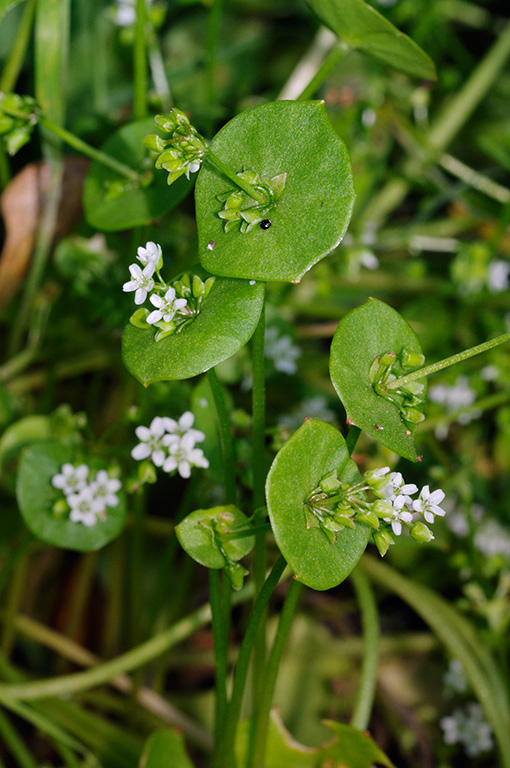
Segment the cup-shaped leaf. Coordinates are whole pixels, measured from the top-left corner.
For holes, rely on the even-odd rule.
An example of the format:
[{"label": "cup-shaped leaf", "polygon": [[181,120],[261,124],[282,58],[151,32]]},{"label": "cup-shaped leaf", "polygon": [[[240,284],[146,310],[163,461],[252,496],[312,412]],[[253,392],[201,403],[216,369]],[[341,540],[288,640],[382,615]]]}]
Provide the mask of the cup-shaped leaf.
[{"label": "cup-shaped leaf", "polygon": [[142,144],[143,137],[154,131],[154,124],[151,118],[125,125],[108,138],[101,149],[107,155],[141,174],[148,174],[146,183],[133,181],[99,162],[93,162],[86,180],[83,200],[87,221],[95,228],[106,231],[116,231],[147,224],[158,219],[174,207],[191,191],[193,183],[183,176],[172,185],[168,186],[165,173],[155,170],[153,156]]},{"label": "cup-shaped leaf", "polygon": [[341,40],[351,48],[358,49],[381,60],[386,64],[409,75],[425,79],[435,79],[436,73],[434,64],[428,55],[410,38],[402,33],[376,10],[362,0],[307,0],[308,4],[325,24],[339,36]]},{"label": "cup-shaped leaf", "polygon": [[336,541],[331,542],[319,527],[308,528],[305,510],[305,503],[324,477],[334,469],[342,482],[355,483],[361,478],[356,465],[350,458],[344,439],[339,431],[327,423],[314,419],[308,419],[284,445],[275,458],[268,475],[266,486],[266,494],[269,516],[277,544],[298,580],[315,590],[324,590],[338,585],[349,575],[359,560],[367,545],[369,533],[365,526],[358,524],[353,528],[344,528],[337,533]]},{"label": "cup-shaped leaf", "polygon": [[[241,113],[220,130],[211,143],[211,151],[236,172],[253,170],[264,183],[286,174],[283,191],[276,185],[281,193],[273,210],[260,216],[262,220],[243,233],[238,221],[225,233],[225,221],[217,215],[223,207],[218,199],[230,191],[237,191],[233,183],[207,161],[201,169],[196,186],[196,209],[199,238],[199,251],[201,264],[212,274],[261,280],[295,281],[339,244],[348,226],[355,197],[353,186],[351,165],[345,146],[331,126],[322,102],[288,102],[282,101],[261,105]],[[214,240],[214,248],[207,247]]]},{"label": "cup-shaped leaf", "polygon": [[250,525],[248,517],[233,505],[227,505],[209,509],[194,511],[178,524],[175,530],[182,547],[194,560],[208,568],[217,569],[223,568],[227,563],[214,538],[218,537],[229,561],[236,562],[248,554],[254,546],[255,538],[252,534],[234,538],[229,535],[240,529],[246,530]]},{"label": "cup-shaped leaf", "polygon": [[[204,299],[197,317],[174,334],[156,342],[154,327],[149,327],[145,330],[129,324],[125,329],[122,342],[122,353],[124,362],[129,371],[144,385],[160,381],[187,379],[200,374],[232,356],[248,342],[254,332],[261,313],[264,297],[264,284],[217,277],[209,294]],[[208,275],[199,268],[194,270],[206,281]]]},{"label": "cup-shaped leaf", "polygon": [[104,468],[95,459],[91,460],[71,447],[55,441],[37,443],[26,450],[20,461],[17,478],[17,498],[23,519],[30,531],[40,540],[49,544],[68,549],[83,551],[97,550],[119,535],[124,527],[126,516],[125,498],[122,490],[115,492],[119,503],[115,506],[106,508],[104,519],[98,518],[94,525],[88,526],[71,520],[68,512],[57,514],[54,510],[55,503],[65,500],[64,492],[52,485],[52,478],[59,474],[64,463],[80,464],[85,462],[93,472]]},{"label": "cup-shaped leaf", "polygon": [[397,454],[412,461],[417,461],[411,430],[403,419],[401,410],[392,402],[375,391],[371,377],[371,368],[378,356],[395,353],[396,361],[392,371],[398,376],[408,372],[399,367],[399,356],[405,348],[421,355],[420,343],[414,331],[398,312],[379,300],[371,299],[348,313],[339,324],[332,341],[330,360],[330,376],[337,393],[345,408],[348,420]]}]

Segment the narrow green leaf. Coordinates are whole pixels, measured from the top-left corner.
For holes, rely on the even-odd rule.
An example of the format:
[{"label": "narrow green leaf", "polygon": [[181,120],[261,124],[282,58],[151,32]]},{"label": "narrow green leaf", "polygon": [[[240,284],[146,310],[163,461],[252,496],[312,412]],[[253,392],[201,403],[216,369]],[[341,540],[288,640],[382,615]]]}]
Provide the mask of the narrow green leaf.
[{"label": "narrow green leaf", "polygon": [[360,50],[381,60],[386,64],[409,75],[429,80],[436,79],[435,65],[426,53],[410,38],[402,33],[374,8],[361,0],[307,0],[308,4],[325,24],[331,29],[351,48]]},{"label": "narrow green leaf", "polygon": [[139,764],[139,768],[194,768],[187,754],[182,734],[172,729],[166,729],[155,732],[150,736],[145,745],[143,754]]},{"label": "narrow green leaf", "polygon": [[[223,219],[218,215],[222,208],[220,200],[226,193],[236,191],[232,182],[207,163],[200,171],[196,187],[196,209],[199,234],[199,254],[202,265],[213,274],[262,280],[297,281],[317,262],[333,250],[343,238],[349,222],[355,197],[350,162],[345,146],[333,129],[327,117],[323,102],[287,102],[282,101],[262,105],[241,113],[220,130],[211,143],[211,151],[236,172],[253,171],[266,183],[279,176],[274,184],[280,189],[281,174],[286,174],[285,185],[274,209],[261,217],[271,223],[266,229],[256,224],[247,232],[240,232],[240,219],[231,222],[232,228],[225,233]],[[246,196],[248,206],[256,204]]]},{"label": "narrow green leaf", "polygon": [[[365,303],[348,313],[339,324],[332,341],[330,361],[330,376],[336,391],[345,408],[350,422],[360,428],[399,455],[415,462],[417,458],[410,429],[403,419],[399,407],[375,392],[370,375],[371,367],[378,356],[393,352],[399,355],[405,347],[421,355],[421,348],[418,338],[407,322],[393,309],[381,301],[370,299]],[[401,369],[396,363],[394,370],[398,376]]]},{"label": "narrow green leaf", "polygon": [[7,12],[20,3],[23,0],[0,0],[0,22]]},{"label": "narrow green leaf", "polygon": [[87,220],[95,228],[106,231],[115,231],[148,224],[158,219],[174,207],[191,191],[193,183],[183,176],[171,186],[167,186],[165,174],[153,172],[153,162],[148,151],[142,144],[142,139],[149,133],[155,131],[152,117],[125,125],[110,136],[101,148],[103,152],[136,171],[149,174],[146,187],[138,182],[129,180],[97,161],[92,164],[86,180],[84,192],[84,207]]},{"label": "narrow green leaf", "polygon": [[305,502],[316,488],[323,477],[333,470],[338,471],[338,478],[345,482],[353,483],[361,479],[357,467],[350,458],[344,439],[338,430],[326,423],[315,419],[308,419],[284,445],[275,458],[268,475],[266,485],[266,494],[269,516],[277,544],[298,580],[315,590],[325,590],[338,585],[349,575],[359,560],[367,545],[369,534],[367,527],[359,524],[352,528],[345,528],[338,532],[336,541],[331,542],[319,527],[308,528],[305,513]]},{"label": "narrow green leaf", "polygon": [[500,748],[503,767],[510,768],[510,705],[505,684],[506,676],[498,666],[470,623],[442,598],[428,588],[401,575],[386,564],[367,556],[361,560],[361,565],[371,578],[394,592],[415,611],[432,629],[451,654],[461,662],[464,672],[492,727]]},{"label": "narrow green leaf", "polygon": [[[263,306],[264,284],[251,284],[246,280],[233,280],[226,278],[216,278],[210,293],[204,300],[199,316],[180,331],[156,343],[154,328],[143,330],[128,324],[123,334],[122,353],[124,362],[129,371],[144,385],[159,381],[187,379],[204,372],[233,355],[248,342],[255,330]],[[197,270],[201,275],[205,276],[201,270]]]}]

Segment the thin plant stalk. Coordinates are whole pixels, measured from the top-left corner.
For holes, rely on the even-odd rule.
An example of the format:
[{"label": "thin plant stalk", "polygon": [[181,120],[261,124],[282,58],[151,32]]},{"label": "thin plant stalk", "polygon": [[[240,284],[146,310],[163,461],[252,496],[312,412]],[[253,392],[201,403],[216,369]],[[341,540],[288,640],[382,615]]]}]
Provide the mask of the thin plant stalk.
[{"label": "thin plant stalk", "polygon": [[221,385],[214,369],[210,369],[207,373],[210,386],[212,392],[219,424],[223,463],[224,475],[225,497],[227,504],[235,503],[236,497],[235,458],[230,421]]},{"label": "thin plant stalk", "polygon": [[377,681],[377,671],[379,659],[379,646],[380,634],[377,604],[370,581],[364,571],[356,567],[352,572],[350,577],[356,594],[361,614],[363,630],[363,656],[359,682],[354,709],[350,722],[351,726],[359,730],[364,731],[368,728],[374,701]]},{"label": "thin plant stalk", "polygon": [[134,60],[134,95],[133,114],[135,119],[143,119],[147,114],[147,63],[146,40],[146,26],[147,22],[146,5],[146,0],[136,0],[136,14],[134,48],[133,50]]},{"label": "thin plant stalk", "polygon": [[262,699],[255,714],[253,736],[251,747],[248,751],[246,768],[264,768],[268,728],[271,707],[278,674],[285,646],[302,591],[303,585],[293,577],[290,582],[284,605],[280,615],[278,627],[263,678],[264,682]]},{"label": "thin plant stalk", "polygon": [[207,39],[206,76],[206,85],[209,105],[214,106],[216,103],[216,92],[215,73],[221,21],[223,8],[224,0],[214,0],[208,14]]},{"label": "thin plant stalk", "polygon": [[403,386],[409,383],[430,375],[451,366],[505,343],[510,341],[510,332],[468,349],[430,365],[412,372],[406,375],[391,381],[387,386],[388,390],[398,389]]},{"label": "thin plant stalk", "polygon": [[247,194],[259,203],[266,204],[267,202],[267,198],[253,186],[239,177],[230,166],[225,163],[214,153],[209,149],[204,159],[218,171],[219,171]]},{"label": "thin plant stalk", "polygon": [[38,764],[26,747],[23,741],[15,729],[6,715],[0,711],[0,737],[5,747],[14,758],[19,768],[38,768]]},{"label": "thin plant stalk", "polygon": [[[228,654],[228,637],[224,631],[222,603],[222,591],[220,585],[220,569],[209,569],[209,588],[214,646],[215,668],[215,719],[214,724],[215,744],[218,744],[220,734],[223,728],[227,704],[227,676]],[[223,579],[223,590],[227,589],[226,579]]]},{"label": "thin plant stalk", "polygon": [[286,566],[285,559],[281,555],[273,567],[262,588],[251,611],[243,640],[239,652],[233,683],[231,698],[228,705],[225,721],[225,727],[216,752],[212,768],[235,768],[236,764],[234,749],[238,725],[249,667],[251,654],[260,622],[263,619],[268,602]]},{"label": "thin plant stalk", "polygon": [[337,44],[333,47],[324,60],[312,79],[297,98],[298,102],[309,99],[313,96],[340,61],[346,56],[350,49],[343,42],[337,42]]},{"label": "thin plant stalk", "polygon": [[8,58],[4,66],[0,80],[0,91],[4,93],[10,93],[14,88],[18,79],[26,54],[28,46],[30,42],[36,6],[36,0],[27,0],[18,27],[15,39]]},{"label": "thin plant stalk", "polygon": [[29,556],[28,551],[16,564],[11,582],[9,588],[5,608],[5,616],[3,628],[1,648],[5,657],[9,658],[13,647],[15,636],[15,620],[24,592]]}]

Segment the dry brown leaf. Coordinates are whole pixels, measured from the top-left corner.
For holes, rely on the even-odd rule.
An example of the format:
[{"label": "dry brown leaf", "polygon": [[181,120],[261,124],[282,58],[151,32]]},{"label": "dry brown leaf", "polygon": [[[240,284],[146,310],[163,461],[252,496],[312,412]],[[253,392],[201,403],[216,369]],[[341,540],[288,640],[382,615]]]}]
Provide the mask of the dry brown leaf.
[{"label": "dry brown leaf", "polygon": [[[0,197],[0,209],[5,225],[5,241],[0,257],[0,307],[4,306],[16,292],[28,270],[37,235],[40,218],[50,181],[50,166],[46,161],[28,164],[24,169],[11,180]],[[83,184],[89,165],[88,159],[77,157],[65,158],[61,195],[54,240],[57,240],[72,231],[82,216],[82,200]]]}]

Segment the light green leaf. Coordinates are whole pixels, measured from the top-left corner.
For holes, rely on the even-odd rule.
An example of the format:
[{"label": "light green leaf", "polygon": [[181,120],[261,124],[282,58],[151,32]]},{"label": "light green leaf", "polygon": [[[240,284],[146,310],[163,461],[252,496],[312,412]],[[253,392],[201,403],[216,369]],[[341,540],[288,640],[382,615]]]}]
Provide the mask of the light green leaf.
[{"label": "light green leaf", "polygon": [[[124,362],[129,371],[144,385],[159,381],[187,379],[204,372],[233,355],[248,342],[256,328],[262,308],[265,287],[261,283],[252,285],[246,280],[234,280],[226,278],[216,278],[210,293],[203,301],[200,314],[180,331],[156,343],[153,328],[143,330],[128,324],[123,334],[122,353]],[[205,273],[198,268],[198,273],[205,278]]]},{"label": "light green leaf", "polygon": [[277,544],[299,581],[316,590],[324,590],[336,586],[344,580],[354,568],[366,547],[369,534],[368,529],[362,525],[356,525],[354,529],[345,528],[339,532],[335,542],[331,542],[319,527],[307,528],[304,502],[318,486],[321,479],[332,470],[337,470],[339,479],[345,482],[353,483],[361,479],[357,467],[350,458],[344,439],[338,430],[327,423],[309,418],[284,445],[275,458],[268,475],[266,485],[266,494],[269,516]]},{"label": "light green leaf", "polygon": [[145,745],[143,754],[139,764],[139,768],[194,768],[187,754],[182,734],[172,729],[166,729],[155,732],[150,736]]},{"label": "light green leaf", "polygon": [[[401,456],[412,461],[418,460],[410,430],[403,420],[398,407],[375,392],[370,376],[370,369],[377,356],[390,352],[400,353],[405,347],[421,354],[420,342],[409,324],[393,309],[381,301],[371,299],[348,313],[339,324],[331,345],[330,374],[333,385],[346,410],[348,419],[384,445]],[[401,370],[396,363],[394,370],[397,376]]]},{"label": "light green leaf", "polygon": [[369,576],[384,587],[394,592],[405,602],[428,624],[448,650],[450,654],[461,662],[464,672],[492,727],[498,743],[502,758],[501,764],[506,768],[510,768],[510,706],[505,673],[496,663],[485,643],[477,634],[473,626],[454,608],[441,597],[426,587],[403,576],[386,564],[366,555],[361,562],[362,566]]},{"label": "light green leaf", "polygon": [[121,533],[125,523],[126,515],[125,499],[122,491],[118,492],[119,504],[115,507],[107,509],[105,520],[99,519],[95,525],[88,527],[70,520],[67,513],[61,516],[54,515],[53,507],[57,501],[64,499],[64,493],[52,485],[52,477],[59,473],[64,463],[85,463],[93,470],[104,468],[94,459],[88,459],[71,447],[56,441],[49,441],[34,445],[26,450],[20,461],[17,478],[16,492],[21,513],[26,525],[37,538],[46,543],[65,548],[80,551],[87,551],[99,549]]},{"label": "light green leaf", "polygon": [[98,162],[92,164],[85,183],[84,196],[84,205],[87,221],[95,228],[106,231],[115,231],[148,224],[158,219],[179,203],[192,190],[192,182],[183,177],[169,187],[166,182],[165,174],[154,172],[153,160],[148,150],[143,147],[142,140],[147,134],[154,131],[154,125],[151,117],[124,126],[110,136],[101,148],[103,152],[136,171],[150,173],[150,183],[145,186],[130,180]]},{"label": "light green leaf", "polygon": [[[224,221],[217,215],[223,206],[216,196],[235,190],[233,183],[208,164],[204,164],[196,183],[196,210],[199,235],[199,251],[201,264],[213,274],[262,280],[297,281],[317,262],[333,250],[340,242],[348,226],[355,197],[350,162],[346,148],[331,126],[322,102],[287,102],[282,101],[262,105],[241,113],[220,130],[211,143],[211,151],[236,171],[255,171],[265,182],[286,172],[285,186],[273,212],[265,216],[272,224],[265,230],[257,224],[243,234],[236,221],[230,231],[224,232]],[[214,240],[212,251],[206,247]]]},{"label": "light green leaf", "polygon": [[32,415],[23,418],[10,425],[4,432],[0,440],[0,477],[3,483],[14,490],[15,464],[22,450],[33,443],[50,440],[52,436],[51,422],[49,417],[41,415]]},{"label": "light green leaf", "polygon": [[426,53],[410,38],[395,27],[374,8],[361,0],[307,0],[308,4],[325,24],[331,29],[351,48],[360,50],[379,59],[394,68],[416,77],[431,80],[436,78],[435,65]]},{"label": "light green leaf", "polygon": [[6,13],[21,2],[21,0],[0,0],[0,22]]},{"label": "light green leaf", "polygon": [[[315,748],[305,746],[296,741],[284,726],[276,709],[271,712],[266,755],[265,768],[371,768],[377,764],[391,768],[395,768],[389,759],[368,735],[347,725],[328,720],[324,722],[333,732],[335,739]],[[249,739],[249,721],[244,721],[240,726],[236,747],[239,762],[241,766],[245,765]]]},{"label": "light green leaf", "polygon": [[254,546],[255,538],[251,535],[241,537],[237,539],[225,538],[223,534],[233,532],[239,529],[246,529],[250,525],[248,517],[233,505],[226,505],[209,509],[197,510],[189,515],[176,526],[175,531],[181,545],[190,557],[207,568],[220,569],[225,567],[227,561],[213,541],[211,526],[215,526],[223,548],[230,561],[236,562],[248,554]]}]

